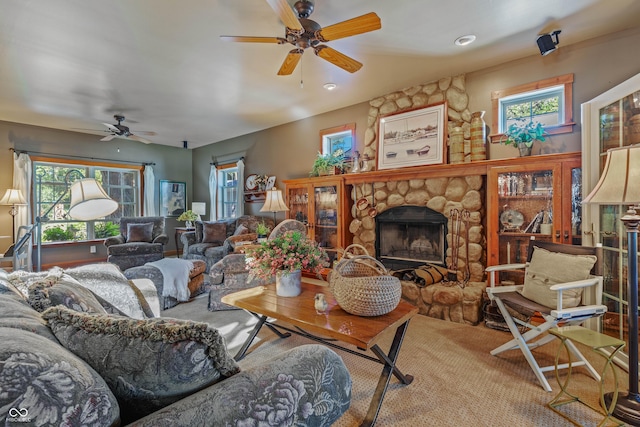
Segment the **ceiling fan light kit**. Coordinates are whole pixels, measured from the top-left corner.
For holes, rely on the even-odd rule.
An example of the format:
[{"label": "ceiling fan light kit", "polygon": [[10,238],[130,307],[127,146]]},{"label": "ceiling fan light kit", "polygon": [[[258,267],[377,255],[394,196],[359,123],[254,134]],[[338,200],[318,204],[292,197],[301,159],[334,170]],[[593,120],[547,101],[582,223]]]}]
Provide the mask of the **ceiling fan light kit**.
[{"label": "ceiling fan light kit", "polygon": [[289,52],[279,70],[277,75],[290,75],[297,66],[305,49],[312,48],[317,56],[351,73],[358,71],[363,65],[358,61],[321,43],[325,43],[334,40],[377,30],[381,28],[380,18],[373,12],[322,28],[318,23],[308,18],[314,10],[314,2],[310,0],[299,0],[294,4],[295,12],[289,5],[286,0],[266,0],[285,25],[285,37],[224,36],[220,36],[222,40],[236,42],[291,44],[296,48]]}]

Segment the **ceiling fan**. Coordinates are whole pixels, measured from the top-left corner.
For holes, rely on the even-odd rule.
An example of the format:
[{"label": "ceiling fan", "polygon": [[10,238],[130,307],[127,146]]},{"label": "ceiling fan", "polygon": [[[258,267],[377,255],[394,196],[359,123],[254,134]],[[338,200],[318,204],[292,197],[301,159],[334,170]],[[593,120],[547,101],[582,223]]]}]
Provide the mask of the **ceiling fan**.
[{"label": "ceiling fan", "polygon": [[[153,136],[156,135],[156,132],[150,131],[134,131],[137,133],[135,134],[126,126],[121,123],[125,120],[125,116],[116,114],[114,117],[118,124],[102,123],[109,129],[103,131],[110,133],[99,141],[109,141],[115,138],[119,137],[126,138],[147,144],[153,143],[151,141],[141,137],[136,134],[141,134],[149,136]],[[94,130],[92,129],[82,129],[85,130]]]},{"label": "ceiling fan", "polygon": [[305,49],[312,47],[316,55],[341,68],[351,73],[358,71],[363,64],[321,43],[381,29],[381,19],[373,12],[329,26],[323,28],[313,20],[308,19],[314,9],[314,0],[298,0],[294,5],[295,13],[286,0],[266,0],[285,25],[285,37],[221,36],[222,40],[237,42],[270,43],[283,44],[288,43],[296,47],[287,55],[277,75],[290,75],[296,67]]}]

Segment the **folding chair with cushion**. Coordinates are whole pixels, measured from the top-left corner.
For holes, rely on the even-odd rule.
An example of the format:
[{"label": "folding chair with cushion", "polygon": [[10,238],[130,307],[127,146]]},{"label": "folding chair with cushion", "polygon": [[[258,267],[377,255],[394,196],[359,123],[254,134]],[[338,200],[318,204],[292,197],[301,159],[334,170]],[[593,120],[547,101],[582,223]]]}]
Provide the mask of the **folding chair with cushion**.
[{"label": "folding chair with cushion", "polygon": [[[531,350],[553,341],[557,337],[547,332],[551,327],[581,324],[587,320],[601,316],[606,312],[606,306],[602,305],[602,248],[578,246],[531,240],[528,251],[527,263],[492,266],[486,268],[489,278],[488,296],[503,316],[513,339],[491,351],[493,356],[508,350],[520,349],[545,391],[552,391],[549,383],[543,373],[555,369],[554,365],[540,367]],[[496,286],[500,272],[524,268],[524,284],[515,286]],[[568,348],[575,357],[575,361],[570,366],[584,366],[595,379],[600,380],[599,375],[573,343],[567,341]],[[539,325],[530,321],[533,317],[544,320]],[[566,369],[569,364],[560,364],[558,369]]]}]

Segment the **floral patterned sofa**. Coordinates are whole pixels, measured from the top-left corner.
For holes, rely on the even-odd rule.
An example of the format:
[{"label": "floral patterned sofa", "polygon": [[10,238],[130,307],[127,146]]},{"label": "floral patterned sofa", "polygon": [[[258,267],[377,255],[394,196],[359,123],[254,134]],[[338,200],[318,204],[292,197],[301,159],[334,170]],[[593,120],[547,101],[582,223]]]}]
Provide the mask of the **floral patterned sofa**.
[{"label": "floral patterned sofa", "polygon": [[320,345],[304,345],[279,355],[255,368],[244,370],[228,355],[222,335],[207,324],[167,318],[157,318],[158,302],[151,304],[142,295],[158,296],[148,278],[129,282],[116,267],[105,263],[97,268],[55,269],[43,273],[7,272],[0,270],[0,425],[78,426],[82,425],[101,426],[133,425],[140,426],[246,426],[269,425],[330,426],[350,405],[351,379],[341,358],[332,350]]}]

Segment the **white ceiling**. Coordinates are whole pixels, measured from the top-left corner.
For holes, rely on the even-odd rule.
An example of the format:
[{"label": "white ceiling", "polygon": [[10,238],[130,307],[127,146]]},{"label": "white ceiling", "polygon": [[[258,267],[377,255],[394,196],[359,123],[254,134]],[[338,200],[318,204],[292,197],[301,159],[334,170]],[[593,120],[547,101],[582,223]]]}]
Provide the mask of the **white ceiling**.
[{"label": "white ceiling", "polygon": [[[580,41],[640,25],[640,0],[317,0],[311,18],[323,27],[373,11],[383,22],[380,30],[326,43],[365,64],[362,69],[352,75],[307,51],[291,77],[275,75],[291,46],[286,45],[222,42],[219,35],[284,36],[284,28],[266,0],[0,0],[0,120],[68,130],[95,129],[94,135],[105,136],[103,122],[114,123],[113,114],[124,114],[132,131],[153,131],[158,134],[149,138],[153,143],[182,147],[184,139],[194,148],[362,102],[392,91],[540,53],[535,43],[537,34],[561,28],[559,48]],[[478,40],[468,47],[454,46],[455,38],[473,32]],[[336,83],[338,88],[330,93],[321,87],[326,82]]]}]

